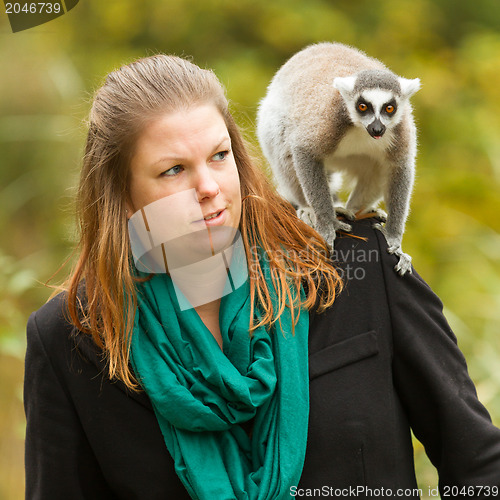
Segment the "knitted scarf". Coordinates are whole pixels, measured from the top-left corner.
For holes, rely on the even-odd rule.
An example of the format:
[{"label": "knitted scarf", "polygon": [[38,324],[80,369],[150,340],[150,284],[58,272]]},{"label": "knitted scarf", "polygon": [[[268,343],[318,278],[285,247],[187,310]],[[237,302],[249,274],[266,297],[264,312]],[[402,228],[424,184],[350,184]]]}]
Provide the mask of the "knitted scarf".
[{"label": "knitted scarf", "polygon": [[[138,285],[138,300],[131,349],[132,366],[141,384],[151,401],[169,453],[173,457],[176,472],[193,499],[208,500],[257,500],[290,498],[290,487],[298,484],[302,471],[306,447],[309,405],[308,374],[308,333],[309,319],[307,311],[302,311],[293,336],[290,309],[286,307],[279,321],[270,328],[261,327],[249,334],[250,305],[249,281],[221,299],[219,320],[223,343],[222,349],[194,309],[181,310],[171,278],[165,274],[157,274],[150,280]],[[275,291],[265,268],[270,294]]]}]

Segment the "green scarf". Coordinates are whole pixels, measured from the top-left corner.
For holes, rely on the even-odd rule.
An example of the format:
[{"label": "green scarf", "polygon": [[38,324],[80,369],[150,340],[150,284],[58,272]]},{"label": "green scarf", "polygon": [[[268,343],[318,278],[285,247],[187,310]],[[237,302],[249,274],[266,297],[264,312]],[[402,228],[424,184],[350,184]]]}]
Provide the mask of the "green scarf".
[{"label": "green scarf", "polygon": [[[302,311],[293,336],[289,307],[285,308],[281,320],[271,329],[259,328],[249,335],[250,298],[249,281],[222,299],[219,319],[223,342],[223,351],[194,309],[180,310],[172,281],[168,275],[158,274],[138,287],[138,303],[131,346],[132,366],[141,384],[151,401],[168,450],[174,460],[176,472],[192,498],[201,500],[282,499],[290,497],[290,487],[298,484],[302,471],[306,446],[309,407],[308,368],[308,332],[309,320],[307,311]],[[249,436],[242,426],[253,418],[253,430]],[[274,289],[268,278],[270,293]]]}]

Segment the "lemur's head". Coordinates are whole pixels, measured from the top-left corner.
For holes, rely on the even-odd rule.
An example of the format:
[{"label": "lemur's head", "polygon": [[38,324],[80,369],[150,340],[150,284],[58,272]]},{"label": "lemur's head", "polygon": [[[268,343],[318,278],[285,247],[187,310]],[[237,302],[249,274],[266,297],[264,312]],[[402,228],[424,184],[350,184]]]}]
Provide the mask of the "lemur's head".
[{"label": "lemur's head", "polygon": [[411,80],[399,77],[389,71],[379,70],[365,70],[355,75],[334,78],[333,85],[341,94],[351,119],[355,126],[363,126],[374,139],[380,139],[387,130],[391,130],[401,121],[405,109],[409,102],[409,98],[420,89],[420,82],[419,78]]}]

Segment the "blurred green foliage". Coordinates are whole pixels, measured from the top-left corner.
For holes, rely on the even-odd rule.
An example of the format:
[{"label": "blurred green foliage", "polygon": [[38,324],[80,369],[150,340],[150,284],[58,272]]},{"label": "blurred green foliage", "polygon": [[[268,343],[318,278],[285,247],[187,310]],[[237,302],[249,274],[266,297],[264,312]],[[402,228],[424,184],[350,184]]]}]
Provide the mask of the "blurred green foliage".
[{"label": "blurred green foliage", "polygon": [[[424,85],[412,100],[419,131],[418,175],[404,243],[418,270],[442,298],[477,387],[496,424],[500,425],[500,347],[497,335],[500,322],[500,196],[500,93],[500,1],[458,2],[454,0],[335,0],[237,0],[141,0],[81,0],[77,7],[56,21],[12,35],[5,13],[0,18],[0,235],[0,359],[9,371],[1,371],[2,380],[16,372],[15,390],[1,392],[0,449],[22,446],[21,382],[25,324],[29,313],[43,303],[51,291],[39,284],[50,278],[70,252],[73,241],[72,189],[76,182],[85,131],[83,123],[93,91],[109,71],[136,58],[161,52],[190,56],[201,66],[213,68],[225,85],[237,120],[255,144],[254,124],[256,108],[273,74],[292,54],[309,44],[321,41],[340,41],[357,47],[382,60],[397,73],[409,78],[419,77]],[[11,451],[8,467],[0,467],[0,498],[22,498],[22,453]],[[420,483],[425,491],[436,482],[435,473],[425,460],[422,447],[416,442],[416,459]],[[20,439],[9,440],[13,433]]]}]

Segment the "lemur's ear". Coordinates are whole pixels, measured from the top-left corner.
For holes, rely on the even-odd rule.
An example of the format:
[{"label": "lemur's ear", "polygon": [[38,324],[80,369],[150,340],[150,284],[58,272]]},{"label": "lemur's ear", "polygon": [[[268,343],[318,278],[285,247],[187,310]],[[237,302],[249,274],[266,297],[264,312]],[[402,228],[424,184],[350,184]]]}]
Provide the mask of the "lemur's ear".
[{"label": "lemur's ear", "polygon": [[333,80],[333,87],[337,89],[343,95],[352,93],[356,80],[356,76],[348,76],[346,77],[338,77]]},{"label": "lemur's ear", "polygon": [[408,79],[400,77],[398,79],[401,87],[402,97],[409,98],[420,89],[420,79],[416,78],[417,79]]}]

